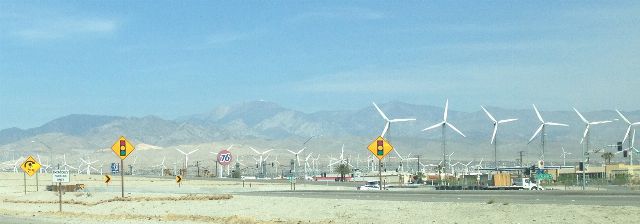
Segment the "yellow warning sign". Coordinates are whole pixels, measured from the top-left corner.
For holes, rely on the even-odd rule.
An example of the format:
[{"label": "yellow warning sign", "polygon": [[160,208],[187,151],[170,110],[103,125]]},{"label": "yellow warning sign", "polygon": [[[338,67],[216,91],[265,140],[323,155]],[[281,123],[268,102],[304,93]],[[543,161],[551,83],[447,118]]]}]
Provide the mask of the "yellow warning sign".
[{"label": "yellow warning sign", "polygon": [[368,150],[372,152],[374,156],[375,156],[380,160],[381,160],[388,154],[393,150],[393,146],[387,141],[383,138],[379,137],[371,143],[368,147]]},{"label": "yellow warning sign", "polygon": [[121,136],[119,140],[115,142],[112,148],[115,154],[123,160],[130,154],[132,153],[135,148],[130,142],[126,140],[124,136]]},{"label": "yellow warning sign", "polygon": [[30,176],[31,176],[37,172],[41,167],[41,163],[40,165],[32,156],[29,156],[21,165],[21,167],[24,172]]},{"label": "yellow warning sign", "polygon": [[181,182],[182,178],[180,175],[177,175],[176,178],[176,182],[179,183]]},{"label": "yellow warning sign", "polygon": [[107,184],[109,184],[111,181],[111,176],[109,175],[104,175],[105,179],[104,177],[105,181],[103,181]]}]

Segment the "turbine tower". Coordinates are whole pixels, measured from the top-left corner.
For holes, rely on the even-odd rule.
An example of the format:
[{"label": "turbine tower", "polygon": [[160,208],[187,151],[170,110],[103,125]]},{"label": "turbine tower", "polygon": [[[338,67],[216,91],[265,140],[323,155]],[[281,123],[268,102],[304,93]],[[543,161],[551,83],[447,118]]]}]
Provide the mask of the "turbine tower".
[{"label": "turbine tower", "polygon": [[497,141],[496,137],[499,124],[511,122],[518,120],[519,119],[513,118],[512,119],[496,120],[482,105],[481,107],[482,109],[490,119],[493,123],[494,128],[491,140],[491,144],[495,145],[494,146],[494,167],[497,171],[498,168],[497,159]]},{"label": "turbine tower", "polygon": [[185,174],[184,174],[186,178],[186,175],[188,167],[188,159],[190,154],[194,153],[200,149],[198,148],[196,148],[196,149],[189,152],[190,153],[185,153],[185,152],[177,148],[175,149],[178,151],[184,155],[185,155],[185,166],[184,164],[185,170]]},{"label": "turbine tower", "polygon": [[[290,150],[286,150],[291,153],[295,156],[295,159],[298,167],[300,166],[300,162],[299,155],[301,153],[307,148],[305,147],[303,147],[303,148],[296,152]],[[297,171],[295,164],[294,163],[293,172],[297,175],[296,171]]]},{"label": "turbine tower", "polygon": [[[632,127],[640,125],[640,122],[631,123],[620,111],[616,109],[616,111],[623,120],[624,121],[628,124],[628,127],[625,135],[622,141],[623,142],[625,142],[628,138],[630,141],[629,140],[628,144],[630,149],[633,145],[631,141],[631,139],[629,136],[631,132]],[[635,131],[635,128],[634,129]]]},{"label": "turbine tower", "polygon": [[[566,166],[566,156],[571,154],[573,153],[567,152],[565,151],[564,147],[560,148],[562,149],[562,153],[561,156],[563,159],[563,166]],[[583,154],[584,156],[584,153]]]},{"label": "turbine tower", "polygon": [[372,102],[374,106],[384,120],[386,121],[384,129],[380,136],[384,138],[385,135],[388,130],[389,130],[391,123],[400,122],[413,121],[417,120],[413,118],[399,119],[389,119],[385,114],[378,106],[375,102]]},{"label": "turbine tower", "polygon": [[455,126],[448,122],[448,100],[447,98],[445,105],[444,112],[443,121],[432,126],[424,129],[421,131],[425,131],[433,129],[438,127],[442,127],[442,149],[443,161],[445,161],[444,167],[443,169],[443,173],[445,173],[447,165],[446,156],[446,129],[447,125],[449,127],[459,134],[464,137],[466,137],[463,133],[458,130]]},{"label": "turbine tower", "polygon": [[530,144],[536,136],[537,138],[538,134],[540,134],[542,150],[541,158],[544,162],[545,143],[546,133],[546,126],[563,126],[567,127],[570,125],[560,123],[550,122],[545,122],[542,117],[534,103],[533,107],[538,119],[539,119],[540,123],[540,125],[527,144]]},{"label": "turbine tower", "polygon": [[[572,108],[586,125],[580,144],[583,144],[582,150],[582,161],[583,161],[587,160],[585,158],[586,154],[589,150],[590,136],[590,129],[591,125],[595,125],[604,124],[612,122],[613,121],[599,121],[591,122],[587,120],[586,119],[576,108]],[[582,189],[584,190],[586,186],[586,172],[582,172]],[[563,147],[563,166],[566,155]]]}]

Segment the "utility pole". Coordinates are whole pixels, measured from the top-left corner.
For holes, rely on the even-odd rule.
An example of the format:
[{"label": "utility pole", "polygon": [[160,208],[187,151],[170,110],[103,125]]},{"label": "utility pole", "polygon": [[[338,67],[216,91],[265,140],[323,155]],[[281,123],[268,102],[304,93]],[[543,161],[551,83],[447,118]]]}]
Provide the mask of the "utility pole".
[{"label": "utility pole", "polygon": [[197,177],[200,177],[200,170],[199,161],[196,161],[197,173]]},{"label": "utility pole", "polygon": [[525,153],[525,151],[519,151],[519,157],[520,167],[524,166],[523,165],[523,157]]}]

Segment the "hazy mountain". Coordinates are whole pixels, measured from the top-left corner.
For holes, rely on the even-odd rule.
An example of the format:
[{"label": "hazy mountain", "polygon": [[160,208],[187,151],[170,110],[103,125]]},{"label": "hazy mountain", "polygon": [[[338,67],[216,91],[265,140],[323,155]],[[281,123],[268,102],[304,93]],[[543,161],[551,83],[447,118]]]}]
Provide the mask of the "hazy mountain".
[{"label": "hazy mountain", "polygon": [[[205,113],[187,116],[174,120],[168,120],[153,116],[138,117],[122,117],[91,115],[71,115],[59,118],[36,128],[24,130],[16,128],[0,130],[0,148],[15,148],[37,142],[44,142],[53,148],[61,148],[70,147],[91,150],[108,147],[122,134],[134,142],[165,147],[186,144],[198,144],[219,141],[251,142],[261,139],[272,141],[281,141],[287,144],[300,144],[311,136],[320,136],[313,145],[327,150],[339,147],[343,143],[347,143],[351,148],[360,147],[381,133],[385,123],[372,105],[358,110],[338,111],[323,111],[307,113],[285,108],[273,102],[255,101],[236,105],[219,107]],[[423,151],[437,155],[440,149],[441,129],[436,129],[425,132],[420,130],[442,121],[443,107],[418,105],[394,101],[379,105],[389,118],[417,118],[415,122],[393,123],[386,137],[395,142],[399,150],[408,152]],[[447,137],[451,150],[457,150],[471,157],[487,155],[492,148],[489,144],[492,128],[490,121],[480,109],[474,112],[463,112],[454,110],[456,104],[452,104],[449,113],[449,121],[466,134],[468,138],[463,138],[447,128]],[[539,137],[527,146],[528,140],[540,124],[533,110],[514,110],[492,107],[486,107],[497,119],[518,118],[516,122],[505,124],[499,128],[500,149],[513,155],[518,150],[531,150],[534,155],[539,148]],[[544,120],[565,123],[571,127],[548,127],[547,132],[550,154],[558,154],[557,149],[562,146],[576,153],[580,148],[579,142],[585,126],[573,110],[561,111],[545,111],[541,107]],[[592,127],[591,147],[601,147],[621,140],[626,130],[626,125],[619,120],[611,124]],[[615,111],[594,111],[583,113],[586,118],[593,121],[619,119]],[[625,112],[631,121],[640,121],[640,111]]]}]

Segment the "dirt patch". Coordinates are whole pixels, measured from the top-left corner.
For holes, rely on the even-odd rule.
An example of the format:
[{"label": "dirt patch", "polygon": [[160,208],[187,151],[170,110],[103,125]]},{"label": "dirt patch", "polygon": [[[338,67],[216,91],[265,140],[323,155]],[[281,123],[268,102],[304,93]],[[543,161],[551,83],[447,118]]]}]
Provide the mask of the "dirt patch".
[{"label": "dirt patch", "polygon": [[[89,202],[73,200],[63,200],[62,203],[65,204],[83,205],[88,206],[93,206],[105,203],[116,202],[132,202],[155,201],[196,201],[219,200],[228,200],[233,198],[233,196],[228,194],[222,195],[186,195],[182,196],[154,197],[124,197],[126,198],[119,197],[93,202]],[[43,200],[34,201],[14,200],[6,199],[2,202],[9,203],[48,204],[56,204],[60,201],[41,201]]]}]

